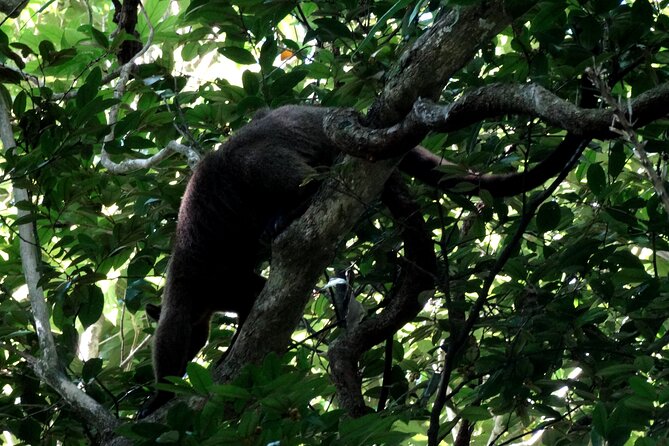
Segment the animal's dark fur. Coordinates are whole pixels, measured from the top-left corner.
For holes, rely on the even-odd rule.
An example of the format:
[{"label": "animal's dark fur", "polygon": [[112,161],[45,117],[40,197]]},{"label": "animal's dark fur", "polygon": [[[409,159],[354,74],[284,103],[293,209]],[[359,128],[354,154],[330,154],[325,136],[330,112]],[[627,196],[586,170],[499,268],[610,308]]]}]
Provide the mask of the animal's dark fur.
[{"label": "animal's dark fur", "polygon": [[[186,365],[206,343],[211,314],[218,311],[238,313],[241,325],[264,284],[264,279],[255,273],[259,260],[261,235],[282,216],[296,217],[290,214],[310,198],[317,184],[303,185],[305,178],[315,174],[317,167],[331,165],[338,152],[328,143],[322,128],[322,118],[328,109],[302,106],[286,106],[270,112],[262,113],[227,141],[222,149],[209,155],[201,161],[189,182],[180,208],[176,233],[161,309],[152,305],[148,310],[151,316],[159,318],[153,349],[155,377],[159,382],[166,376],[180,376],[184,374]],[[172,397],[169,393],[161,392],[144,409],[142,415],[147,415]]]}]

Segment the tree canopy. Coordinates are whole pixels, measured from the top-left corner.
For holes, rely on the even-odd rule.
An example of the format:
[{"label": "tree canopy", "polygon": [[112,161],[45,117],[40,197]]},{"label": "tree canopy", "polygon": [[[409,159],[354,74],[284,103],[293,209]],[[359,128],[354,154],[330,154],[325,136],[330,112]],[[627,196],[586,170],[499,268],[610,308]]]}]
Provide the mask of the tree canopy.
[{"label": "tree canopy", "polygon": [[[669,0],[473,0],[411,1],[149,0],[44,2],[0,0],[0,347],[0,430],[6,444],[393,445],[667,445],[669,440],[669,142]],[[215,315],[207,347],[169,387],[179,397],[146,420],[135,420],[136,413],[154,389],[150,350],[154,326],[144,306],[160,302],[179,205],[192,169],[262,110],[289,104],[331,106],[322,128],[342,153],[341,160],[305,182],[319,185],[309,207],[279,234],[264,241],[272,259],[260,267],[269,280],[231,348],[237,322],[232,314]],[[398,174],[416,143],[429,150],[439,168]],[[243,285],[220,282],[220,295]]]}]

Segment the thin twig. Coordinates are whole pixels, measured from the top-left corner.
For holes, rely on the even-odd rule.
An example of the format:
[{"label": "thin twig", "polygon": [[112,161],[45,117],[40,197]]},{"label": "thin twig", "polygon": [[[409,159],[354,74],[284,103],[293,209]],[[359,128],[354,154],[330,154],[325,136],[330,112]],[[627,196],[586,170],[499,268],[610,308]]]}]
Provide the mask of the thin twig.
[{"label": "thin twig", "polygon": [[612,121],[609,130],[614,133],[620,136],[621,139],[631,145],[634,153],[642,165],[651,181],[656,193],[660,199],[666,214],[669,216],[669,194],[664,186],[663,181],[655,170],[653,165],[645,149],[647,141],[641,139],[634,129],[634,121],[632,115],[632,107],[631,102],[627,101],[627,107],[622,106],[621,101],[617,100],[612,96],[611,89],[605,79],[606,73],[602,68],[592,68],[585,71],[589,78],[599,90],[602,98],[613,111]]}]

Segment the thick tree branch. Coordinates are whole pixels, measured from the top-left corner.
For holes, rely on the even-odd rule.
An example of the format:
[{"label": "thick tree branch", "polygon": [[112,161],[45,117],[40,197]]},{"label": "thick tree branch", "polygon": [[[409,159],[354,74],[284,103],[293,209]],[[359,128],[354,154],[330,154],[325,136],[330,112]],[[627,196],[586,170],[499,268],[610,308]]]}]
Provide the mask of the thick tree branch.
[{"label": "thick tree branch", "polygon": [[0,0],[0,11],[8,16],[13,18],[17,17],[21,11],[27,4],[27,0]]},{"label": "thick tree branch", "polygon": [[[426,100],[418,100],[414,105],[411,112],[399,123],[385,129],[369,128],[364,125],[361,115],[349,109],[332,111],[324,120],[324,127],[327,135],[343,152],[372,159],[383,159],[402,155],[401,150],[416,144],[430,131],[446,133],[456,131],[485,119],[511,114],[517,114],[540,119],[553,126],[570,132],[573,136],[603,139],[617,138],[620,134],[610,129],[618,111],[614,108],[602,109],[588,109],[580,108],[537,84],[492,84],[468,93],[449,105],[439,105]],[[665,83],[643,93],[638,97],[630,101],[629,108],[630,113],[635,119],[632,127],[638,128],[669,113],[669,83]]]},{"label": "thick tree branch", "polygon": [[[610,139],[619,136],[610,129],[616,112],[614,108],[602,109],[591,109],[581,108],[559,97],[545,88],[535,84],[518,85],[514,84],[493,84],[466,94],[450,105],[442,106],[426,101],[418,101],[412,111],[413,119],[421,123],[431,130],[442,132],[451,132],[488,118],[512,114],[523,115],[533,118],[538,118],[555,127],[569,131],[575,136],[603,139]],[[643,93],[630,101],[630,109],[635,119],[634,127],[638,128],[669,113],[669,83],[665,83]]]},{"label": "thick tree branch", "polygon": [[350,110],[335,110],[325,118],[324,125],[325,131],[341,150],[352,155],[379,159],[398,156],[402,150],[421,140],[429,130],[452,132],[484,119],[509,114],[520,114],[535,118],[540,118],[549,124],[570,131],[565,140],[544,160],[526,172],[505,174],[482,174],[474,173],[462,176],[448,177],[433,168],[449,163],[442,158],[421,147],[409,151],[401,163],[402,170],[426,183],[446,191],[461,183],[470,183],[473,187],[470,193],[475,194],[484,188],[494,196],[513,196],[538,187],[558,173],[572,154],[569,148],[583,138],[611,139],[619,137],[621,132],[611,125],[624,120],[630,128],[638,128],[669,113],[669,82],[645,92],[629,102],[628,112],[635,120],[619,116],[620,111],[615,108],[602,109],[582,108],[560,98],[544,88],[535,84],[521,85],[492,84],[465,95],[450,105],[438,105],[422,100],[417,101],[412,110],[400,123],[385,129],[365,128],[362,116]]},{"label": "thick tree branch", "polygon": [[[513,19],[529,10],[537,1],[531,0],[520,2],[510,2],[503,0],[481,1],[470,7],[454,7],[449,13],[445,14],[409,48],[403,54],[391,70],[388,81],[382,94],[371,108],[369,119],[372,127],[386,127],[400,121],[411,109],[414,103],[419,97],[437,100],[443,87],[457,71],[471,60],[473,55],[472,49],[478,49],[483,43],[487,42],[509,25]],[[507,10],[507,4],[518,3],[515,11]]]}]

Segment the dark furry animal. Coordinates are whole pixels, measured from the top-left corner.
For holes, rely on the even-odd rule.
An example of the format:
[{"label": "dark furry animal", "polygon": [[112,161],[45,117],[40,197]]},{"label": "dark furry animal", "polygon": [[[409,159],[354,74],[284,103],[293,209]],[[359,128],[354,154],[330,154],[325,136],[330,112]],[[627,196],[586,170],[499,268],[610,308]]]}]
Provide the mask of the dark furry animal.
[{"label": "dark furry animal", "polygon": [[[229,139],[221,150],[210,154],[201,161],[189,182],[179,210],[176,234],[161,308],[152,305],[147,308],[149,315],[160,320],[154,337],[153,359],[156,381],[161,382],[165,376],[182,376],[188,363],[206,343],[211,315],[218,311],[238,313],[240,325],[244,322],[256,298],[264,286],[264,279],[253,272],[260,261],[260,238],[279,218],[295,218],[294,211],[303,207],[318,186],[314,183],[303,185],[305,179],[316,173],[319,166],[331,166],[339,152],[328,142],[322,128],[322,118],[328,109],[303,106],[286,106],[273,111],[260,113],[246,126]],[[171,393],[158,392],[142,410],[140,416],[146,416],[171,398]]]},{"label": "dark furry animal", "polygon": [[[209,155],[201,161],[189,182],[180,208],[176,234],[161,308],[148,305],[147,313],[159,321],[154,338],[153,358],[156,381],[161,382],[167,376],[183,376],[188,363],[206,343],[211,315],[217,311],[238,313],[240,326],[244,322],[264,284],[264,279],[254,272],[261,260],[261,236],[278,223],[283,227],[303,211],[318,186],[314,181],[305,184],[305,179],[316,174],[319,167],[332,165],[339,152],[329,141],[322,128],[323,117],[330,109],[305,106],[286,106],[275,110],[259,113],[254,120],[229,139],[222,149]],[[423,148],[417,147],[407,153],[399,168],[429,184],[447,188],[462,180],[483,188],[489,188],[492,195],[508,195],[539,181],[528,173],[505,175],[469,175],[462,178],[443,181],[442,174],[432,168],[444,163],[440,158]],[[160,391],[142,409],[140,417],[150,414],[172,397],[172,393]]]}]

